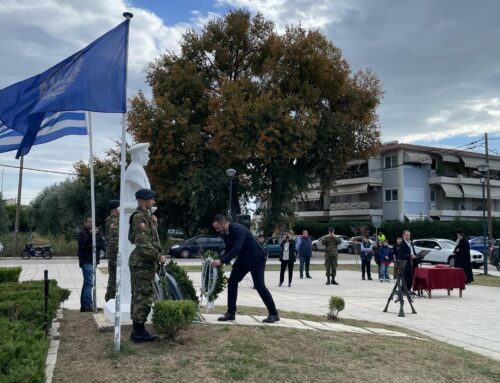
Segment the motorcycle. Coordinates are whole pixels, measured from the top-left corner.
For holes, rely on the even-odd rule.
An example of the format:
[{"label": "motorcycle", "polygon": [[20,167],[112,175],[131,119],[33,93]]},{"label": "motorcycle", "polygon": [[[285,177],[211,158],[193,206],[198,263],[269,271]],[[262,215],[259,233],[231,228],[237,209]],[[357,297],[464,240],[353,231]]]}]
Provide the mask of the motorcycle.
[{"label": "motorcycle", "polygon": [[45,259],[51,259],[53,255],[52,245],[35,246],[34,247],[32,242],[28,242],[25,246],[21,254],[22,259],[29,259],[32,257],[42,257]]}]

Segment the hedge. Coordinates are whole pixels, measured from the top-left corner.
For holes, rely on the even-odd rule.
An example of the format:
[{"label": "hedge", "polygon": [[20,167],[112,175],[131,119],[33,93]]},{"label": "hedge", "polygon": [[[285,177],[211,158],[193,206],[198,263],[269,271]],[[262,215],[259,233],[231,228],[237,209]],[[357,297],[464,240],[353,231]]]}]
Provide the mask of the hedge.
[{"label": "hedge", "polygon": [[155,302],[152,321],[156,331],[167,339],[175,340],[180,331],[188,327],[191,322],[195,319],[197,311],[197,304],[191,300],[181,300],[177,301],[167,300],[163,300]]},{"label": "hedge", "polygon": [[0,267],[0,283],[11,282],[18,282],[22,269],[21,267]]},{"label": "hedge", "polygon": [[[48,342],[44,330],[46,323],[44,308],[44,281],[28,281],[26,282],[6,282],[1,284],[0,293],[0,345],[0,381],[10,383],[45,382],[45,364],[48,347]],[[67,299],[69,295],[69,290],[59,288],[56,281],[51,279],[49,289],[48,312],[47,320],[50,322],[61,302]]]},{"label": "hedge", "polygon": [[[403,222],[395,220],[387,220],[382,223],[378,231],[383,232],[390,243],[394,243],[397,237],[401,235],[402,231],[406,229],[411,231],[413,239],[422,238],[440,238],[456,240],[456,231],[460,229],[464,230],[467,236],[482,236],[482,221],[477,221],[455,220],[451,221],[427,220],[419,220],[407,222]],[[323,235],[327,234],[328,227],[334,227],[336,233],[349,236],[360,235],[367,233],[371,234],[375,234],[375,228],[370,221],[333,221],[328,223],[309,221],[297,221],[294,226],[295,233],[299,234],[306,228],[313,237],[318,238]],[[500,237],[500,219],[493,219],[493,237],[497,238]]]}]

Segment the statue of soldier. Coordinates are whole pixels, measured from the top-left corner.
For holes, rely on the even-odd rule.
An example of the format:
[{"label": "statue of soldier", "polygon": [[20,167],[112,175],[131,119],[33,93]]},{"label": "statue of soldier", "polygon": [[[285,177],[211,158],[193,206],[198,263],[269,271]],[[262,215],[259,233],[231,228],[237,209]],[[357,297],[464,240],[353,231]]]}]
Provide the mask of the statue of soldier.
[{"label": "statue of soldier", "polygon": [[155,279],[155,274],[159,263],[166,263],[166,257],[161,254],[160,242],[157,231],[157,217],[151,214],[151,209],[155,203],[154,198],[156,193],[152,190],[148,189],[140,189],[135,194],[138,205],[137,209],[130,217],[130,222],[128,238],[131,243],[135,245],[135,248],[131,254],[128,262],[130,270],[131,282],[131,316],[133,323],[133,330],[130,338],[134,343],[154,341],[157,337],[149,334],[145,329],[145,323],[151,310],[154,299],[153,283]]},{"label": "statue of soldier", "polygon": [[108,283],[105,298],[106,303],[111,299],[115,299],[116,293],[116,269],[119,235],[119,200],[109,200],[108,205],[109,215],[106,219],[105,224],[106,248],[106,257],[108,261]]},{"label": "statue of soldier", "polygon": [[341,239],[334,235],[334,228],[330,227],[328,230],[329,234],[322,239],[322,243],[325,247],[325,261],[326,275],[327,279],[326,286],[331,284],[336,285],[340,284],[335,280],[336,276],[336,269],[338,261],[338,251],[337,246],[341,243]]}]

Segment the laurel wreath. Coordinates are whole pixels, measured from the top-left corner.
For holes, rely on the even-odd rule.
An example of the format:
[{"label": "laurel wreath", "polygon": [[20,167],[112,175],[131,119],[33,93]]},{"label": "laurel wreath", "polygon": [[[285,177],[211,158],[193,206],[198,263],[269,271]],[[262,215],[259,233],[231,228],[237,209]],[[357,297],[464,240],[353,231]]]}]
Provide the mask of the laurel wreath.
[{"label": "laurel wreath", "polygon": [[[216,286],[212,294],[206,298],[210,301],[215,301],[219,295],[224,289],[228,282],[228,278],[224,274],[224,266],[222,266],[217,269],[217,277]],[[218,253],[212,250],[209,250],[203,253],[203,259],[206,259],[210,257],[214,260],[221,258]],[[209,276],[207,272],[206,278],[208,279],[204,282],[207,283]]]}]

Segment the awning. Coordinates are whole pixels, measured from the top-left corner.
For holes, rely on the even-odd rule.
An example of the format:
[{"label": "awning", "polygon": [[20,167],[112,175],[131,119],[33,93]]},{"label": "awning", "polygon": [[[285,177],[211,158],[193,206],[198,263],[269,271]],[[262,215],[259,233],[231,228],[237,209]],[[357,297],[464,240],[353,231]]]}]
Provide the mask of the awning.
[{"label": "awning", "polygon": [[482,186],[474,185],[470,185],[462,184],[461,186],[463,190],[464,194],[464,198],[472,198],[481,199],[483,198],[482,193]]},{"label": "awning", "polygon": [[349,194],[354,194],[367,193],[368,189],[368,185],[369,184],[365,183],[364,184],[350,185],[345,185],[337,186],[332,189],[332,196],[342,195]]},{"label": "awning", "polygon": [[461,156],[466,168],[473,168],[477,169],[479,165],[481,165],[485,163],[485,159],[483,158],[478,158]]},{"label": "awning", "polygon": [[358,165],[358,166],[367,162],[366,160],[352,160],[347,162],[347,166],[354,166]]},{"label": "awning", "polygon": [[500,161],[491,160],[490,159],[489,164],[491,170],[500,171]]},{"label": "awning", "polygon": [[432,164],[432,160],[430,156],[428,154],[415,152],[411,152],[405,151],[404,154],[404,163],[413,163],[428,164]]},{"label": "awning", "polygon": [[419,215],[405,214],[405,219],[406,219],[409,221],[428,220],[429,218],[429,216],[427,215]]},{"label": "awning", "polygon": [[442,158],[443,162],[460,163],[460,159],[459,157],[455,155],[448,154],[446,155],[442,155]]},{"label": "awning", "polygon": [[320,190],[311,190],[306,193],[305,194],[305,200],[319,200],[320,198]]},{"label": "awning", "polygon": [[491,195],[491,199],[495,199],[496,200],[500,199],[500,187],[490,187]]},{"label": "awning", "polygon": [[442,184],[439,186],[441,186],[444,192],[446,197],[451,198],[463,198],[464,194],[459,186],[454,184]]}]

